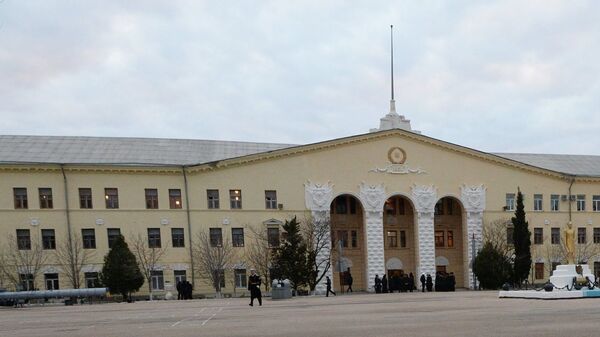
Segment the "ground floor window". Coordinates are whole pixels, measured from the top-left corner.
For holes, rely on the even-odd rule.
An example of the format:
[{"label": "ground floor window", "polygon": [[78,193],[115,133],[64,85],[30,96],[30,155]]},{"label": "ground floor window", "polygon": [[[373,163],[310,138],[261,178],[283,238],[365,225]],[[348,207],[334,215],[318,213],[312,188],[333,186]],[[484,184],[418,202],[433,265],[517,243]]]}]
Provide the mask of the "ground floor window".
[{"label": "ground floor window", "polygon": [[152,290],[163,290],[164,288],[164,282],[163,271],[152,271],[151,274],[151,282]]},{"label": "ground floor window", "polygon": [[21,289],[19,290],[27,291],[34,290],[34,286],[33,275],[31,274],[19,274],[20,281],[20,285]]},{"label": "ground floor window", "polygon": [[234,271],[235,283],[235,287],[238,288],[246,288],[247,286],[247,282],[246,269],[235,269]]},{"label": "ground floor window", "polygon": [[594,262],[594,273],[597,281],[600,276],[600,262]]},{"label": "ground floor window", "polygon": [[544,279],[544,263],[535,263],[535,279],[537,280]]},{"label": "ground floor window", "polygon": [[89,288],[93,288],[98,287],[100,286],[99,277],[97,272],[87,272],[85,273],[84,274],[86,287]]},{"label": "ground floor window", "polygon": [[174,272],[175,284],[179,284],[177,283],[182,282],[186,281],[186,270],[175,270]]},{"label": "ground floor window", "polygon": [[49,290],[58,290],[59,288],[59,281],[58,274],[56,273],[49,273],[45,274],[45,279],[46,289]]}]

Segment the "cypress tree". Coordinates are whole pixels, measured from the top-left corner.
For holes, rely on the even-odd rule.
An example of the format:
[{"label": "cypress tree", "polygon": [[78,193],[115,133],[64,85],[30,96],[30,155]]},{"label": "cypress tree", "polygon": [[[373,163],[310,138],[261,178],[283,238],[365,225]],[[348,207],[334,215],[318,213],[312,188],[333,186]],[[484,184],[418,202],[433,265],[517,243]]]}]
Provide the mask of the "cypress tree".
[{"label": "cypress tree", "polygon": [[483,289],[499,289],[505,282],[510,281],[510,278],[512,267],[509,260],[488,241],[479,252],[476,257],[473,263],[473,270]]},{"label": "cypress tree", "polygon": [[290,221],[286,220],[285,224],[283,225],[286,235],[280,247],[273,251],[274,278],[290,279],[292,287],[295,291],[300,287],[306,285],[309,277],[313,276],[311,272],[311,268],[307,258],[307,247],[304,239],[300,232],[300,225],[297,221],[296,216]]},{"label": "cypress tree", "polygon": [[515,257],[513,268],[513,272],[514,282],[516,286],[520,286],[522,282],[528,278],[532,262],[531,255],[531,233],[529,230],[525,215],[523,199],[523,195],[518,188],[515,216],[511,218],[514,228],[513,237]]},{"label": "cypress tree", "polygon": [[121,294],[124,300],[128,300],[129,294],[138,290],[144,284],[144,278],[140,270],[135,257],[129,248],[121,234],[114,242],[112,247],[104,258],[104,264],[101,275],[101,279],[104,286],[108,287],[110,292],[114,294]]}]

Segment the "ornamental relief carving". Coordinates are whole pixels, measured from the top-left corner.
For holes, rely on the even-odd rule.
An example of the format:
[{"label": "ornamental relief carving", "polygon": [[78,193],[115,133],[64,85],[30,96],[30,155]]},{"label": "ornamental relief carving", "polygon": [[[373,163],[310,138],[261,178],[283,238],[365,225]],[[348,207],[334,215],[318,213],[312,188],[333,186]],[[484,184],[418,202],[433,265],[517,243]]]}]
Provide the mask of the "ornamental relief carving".
[{"label": "ornamental relief carving", "polygon": [[433,212],[435,204],[437,201],[437,189],[432,185],[416,185],[416,184],[412,186],[412,198],[415,204],[415,207],[418,212]]},{"label": "ornamental relief carving", "polygon": [[361,200],[364,204],[365,211],[374,212],[382,212],[384,204],[386,199],[385,194],[385,188],[383,184],[375,185],[369,185],[363,182],[359,186],[360,190],[359,195]]},{"label": "ornamental relief carving", "polygon": [[330,181],[325,184],[313,183],[309,181],[305,185],[305,199],[306,207],[311,210],[316,211],[324,211],[329,210],[329,206],[332,200],[333,194],[333,185]]},{"label": "ornamental relief carving", "polygon": [[481,212],[485,209],[486,199],[486,187],[482,184],[473,186],[469,186],[465,184],[461,187],[461,200],[467,212]]},{"label": "ornamental relief carving", "polygon": [[405,150],[399,147],[393,147],[388,150],[388,160],[391,163],[381,168],[376,166],[374,169],[369,170],[369,172],[381,173],[398,174],[407,174],[411,173],[420,174],[425,174],[426,172],[419,167],[415,168],[410,168],[406,163],[407,155]]}]

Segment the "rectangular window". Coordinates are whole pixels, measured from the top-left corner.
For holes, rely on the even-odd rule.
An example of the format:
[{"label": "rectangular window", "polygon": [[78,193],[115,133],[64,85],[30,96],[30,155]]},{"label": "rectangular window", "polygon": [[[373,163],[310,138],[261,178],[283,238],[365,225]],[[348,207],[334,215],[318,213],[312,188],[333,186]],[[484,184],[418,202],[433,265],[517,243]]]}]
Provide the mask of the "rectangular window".
[{"label": "rectangular window", "polygon": [[560,196],[552,193],[550,201],[551,203],[551,211],[559,211],[559,201]]},{"label": "rectangular window", "polygon": [[438,248],[443,248],[445,245],[444,231],[440,230],[436,230],[434,235],[435,241],[435,247]]},{"label": "rectangular window", "polygon": [[507,193],[506,196],[506,201],[505,210],[508,211],[514,211],[515,209],[515,194],[513,193]]},{"label": "rectangular window", "polygon": [[20,290],[26,291],[30,291],[35,289],[33,275],[29,273],[27,274],[19,274],[20,285],[21,289]]},{"label": "rectangular window", "polygon": [[560,244],[560,228],[556,227],[552,227],[551,230],[551,244]]},{"label": "rectangular window", "polygon": [[211,209],[218,209],[220,208],[219,201],[219,191],[215,189],[208,189],[207,192],[207,196],[208,208]]},{"label": "rectangular window", "polygon": [[342,196],[335,198],[335,206],[336,214],[347,214],[348,212],[347,202],[347,198],[343,196]]},{"label": "rectangular window", "polygon": [[401,231],[400,232],[400,247],[402,248],[406,248],[407,246],[406,233],[407,232],[403,230]]},{"label": "rectangular window", "polygon": [[543,228],[536,227],[535,229],[534,227],[534,244],[541,245],[543,244]]},{"label": "rectangular window", "polygon": [[585,211],[585,195],[577,195],[577,211]]},{"label": "rectangular window", "polygon": [[279,228],[271,227],[272,228],[267,228],[267,232],[268,244],[270,248],[279,247],[280,245],[280,235]]},{"label": "rectangular window", "polygon": [[247,278],[246,269],[234,269],[235,285],[236,288],[246,288],[247,286]]},{"label": "rectangular window", "polygon": [[534,211],[542,211],[543,209],[543,195],[541,194],[534,194]]},{"label": "rectangular window", "polygon": [[506,234],[507,234],[506,239],[507,244],[512,245],[514,244],[514,228],[512,227],[507,227]]},{"label": "rectangular window", "polygon": [[87,288],[93,288],[100,287],[99,277],[97,272],[86,272],[84,273],[85,283]]},{"label": "rectangular window", "polygon": [[86,249],[94,249],[96,248],[95,229],[91,228],[93,229],[82,229],[82,234],[83,248]]},{"label": "rectangular window", "polygon": [[453,232],[452,230],[448,230],[447,233],[447,247],[449,248],[453,248],[454,246],[454,239]]},{"label": "rectangular window", "polygon": [[453,199],[448,198],[444,200],[446,200],[445,211],[445,213],[448,215],[453,215],[453,211],[454,207]]},{"label": "rectangular window", "polygon": [[357,248],[357,232],[356,230],[352,230],[351,233],[351,247],[353,248]]},{"label": "rectangular window", "polygon": [[52,209],[53,207],[52,189],[50,188],[39,188],[39,195],[40,209]]},{"label": "rectangular window", "polygon": [[59,281],[58,274],[56,273],[46,273],[48,274],[44,274],[45,278],[46,290],[59,290]]},{"label": "rectangular window", "polygon": [[395,231],[387,231],[387,239],[388,247],[391,248],[397,248],[398,246],[398,244],[397,239],[398,241],[397,235],[397,231],[393,230]]},{"label": "rectangular window", "polygon": [[80,208],[83,209],[91,209],[93,208],[92,199],[92,192],[91,188],[79,188],[79,194]]},{"label": "rectangular window", "polygon": [[337,233],[337,237],[340,242],[342,246],[342,247],[347,248],[348,246],[348,231],[346,230],[338,230]]},{"label": "rectangular window", "polygon": [[577,235],[578,233],[578,244],[587,244],[586,229],[585,227],[579,227],[578,230]]},{"label": "rectangular window", "polygon": [[210,243],[212,247],[221,247],[223,242],[222,233],[222,229],[220,228],[211,228],[210,227],[209,232]]},{"label": "rectangular window", "polygon": [[276,191],[272,190],[266,190],[265,193],[265,197],[266,209],[277,209],[277,202]]},{"label": "rectangular window", "polygon": [[151,248],[161,248],[161,237],[160,228],[149,228],[147,229],[148,235],[148,247]]},{"label": "rectangular window", "polygon": [[232,233],[232,245],[235,247],[244,247],[244,229],[242,228],[233,228],[231,229]]},{"label": "rectangular window", "polygon": [[108,247],[111,248],[112,248],[113,244],[120,235],[121,235],[120,230],[119,228],[108,228],[107,231],[108,243]]},{"label": "rectangular window", "polygon": [[596,227],[594,228],[593,229],[593,241],[595,244],[599,244],[600,242],[600,228]]},{"label": "rectangular window", "polygon": [[26,188],[13,188],[14,198],[14,205],[15,209],[28,209],[28,205],[27,190]]},{"label": "rectangular window", "polygon": [[172,245],[174,248],[178,248],[185,247],[184,230],[183,228],[173,228],[171,229],[172,239]]},{"label": "rectangular window", "polygon": [[118,194],[118,189],[116,188],[105,188],[105,201],[106,209],[118,209],[119,207]]},{"label": "rectangular window", "polygon": [[156,189],[145,189],[145,195],[146,209],[157,209],[159,208],[158,203],[158,190]]},{"label": "rectangular window", "polygon": [[535,279],[540,280],[540,279],[544,279],[544,263],[535,263]]},{"label": "rectangular window", "polygon": [[16,230],[17,240],[17,246],[19,250],[30,250],[31,248],[31,241],[30,230],[28,229],[18,229]]},{"label": "rectangular window", "polygon": [[593,195],[592,200],[593,211],[596,212],[600,212],[600,195]]},{"label": "rectangular window", "polygon": [[53,229],[43,229],[41,230],[42,238],[42,243],[43,249],[49,250],[54,249],[56,249],[56,243],[55,230]]},{"label": "rectangular window", "polygon": [[179,282],[182,282],[186,281],[186,270],[174,270],[174,277],[176,286]]},{"label": "rectangular window", "polygon": [[230,190],[230,208],[233,209],[241,209],[242,207],[242,197],[241,190]]},{"label": "rectangular window", "polygon": [[164,282],[163,271],[160,271],[154,270],[152,271],[151,272],[151,282],[152,290],[163,290],[164,288]]},{"label": "rectangular window", "polygon": [[182,199],[181,190],[179,189],[169,189],[169,200],[170,208],[173,209],[181,209],[182,207]]}]

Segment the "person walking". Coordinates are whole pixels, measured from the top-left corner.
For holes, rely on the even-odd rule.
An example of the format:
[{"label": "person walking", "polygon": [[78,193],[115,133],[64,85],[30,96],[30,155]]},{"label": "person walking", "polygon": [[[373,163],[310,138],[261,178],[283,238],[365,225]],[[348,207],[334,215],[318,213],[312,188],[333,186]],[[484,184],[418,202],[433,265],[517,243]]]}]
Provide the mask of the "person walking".
[{"label": "person walking", "polygon": [[426,278],[425,274],[422,274],[420,278],[421,285],[422,291],[423,292],[425,292],[426,282]]},{"label": "person walking", "polygon": [[336,294],[332,289],[332,283],[330,278],[328,277],[330,276],[326,276],[326,286],[327,290],[326,293],[326,297],[330,296],[329,295],[329,293],[332,293],[335,297],[336,295]]},{"label": "person walking", "polygon": [[251,275],[249,276],[248,285],[248,290],[250,290],[251,300],[249,304],[249,306],[253,306],[254,299],[256,298],[259,302],[259,306],[262,306],[262,296],[260,288],[261,283],[261,279],[259,275],[256,274],[256,270],[254,269],[250,269]]},{"label": "person walking", "polygon": [[346,290],[346,293],[351,292],[353,292],[352,286],[353,282],[353,278],[349,270],[348,269],[346,276],[346,283],[348,287]]},{"label": "person walking", "polygon": [[426,283],[427,291],[430,292],[433,290],[433,282],[432,278],[430,274],[427,274],[426,279]]},{"label": "person walking", "polygon": [[386,274],[384,274],[382,278],[382,292],[384,293],[388,293],[388,282]]}]

